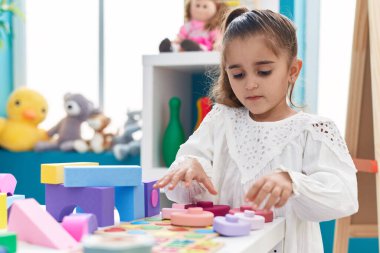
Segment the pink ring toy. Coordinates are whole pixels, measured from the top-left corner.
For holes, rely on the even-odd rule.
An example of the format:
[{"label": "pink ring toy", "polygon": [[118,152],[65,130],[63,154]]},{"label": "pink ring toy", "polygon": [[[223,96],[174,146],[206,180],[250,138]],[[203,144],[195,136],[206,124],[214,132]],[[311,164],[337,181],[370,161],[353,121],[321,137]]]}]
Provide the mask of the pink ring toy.
[{"label": "pink ring toy", "polygon": [[187,212],[183,213],[175,212],[171,214],[171,224],[174,225],[182,226],[197,227],[204,227],[212,225],[214,216],[211,212],[205,211],[200,207],[195,207],[193,208],[189,208],[188,207]]}]

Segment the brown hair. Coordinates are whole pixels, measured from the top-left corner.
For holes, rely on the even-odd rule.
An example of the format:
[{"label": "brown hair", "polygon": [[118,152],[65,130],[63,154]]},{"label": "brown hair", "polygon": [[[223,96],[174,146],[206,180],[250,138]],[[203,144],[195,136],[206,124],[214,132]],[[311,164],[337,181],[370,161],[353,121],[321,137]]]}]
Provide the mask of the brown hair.
[{"label": "brown hair", "polygon": [[[269,10],[254,10],[250,11],[247,9],[242,7],[234,10],[229,13],[226,18],[223,26],[224,34],[222,46],[221,63],[219,69],[220,73],[217,81],[212,86],[210,92],[210,96],[215,102],[227,105],[233,107],[241,107],[243,106],[234,93],[231,87],[225,68],[225,53],[226,45],[232,40],[238,38],[246,38],[246,37],[258,34],[264,34],[268,42],[268,45],[277,56],[282,48],[287,51],[289,56],[288,66],[297,54],[297,43],[296,30],[294,24],[289,19],[282,15]],[[293,106],[292,97],[294,83],[289,85],[288,99]]]},{"label": "brown hair", "polygon": [[[206,23],[204,28],[209,31],[213,30],[220,27],[221,26],[226,13],[228,9],[227,5],[223,2],[220,0],[209,0],[212,1],[216,6],[216,14]],[[191,19],[191,15],[190,11],[191,7],[191,1],[193,0],[187,0],[185,6],[185,17],[186,21],[192,20]]]}]

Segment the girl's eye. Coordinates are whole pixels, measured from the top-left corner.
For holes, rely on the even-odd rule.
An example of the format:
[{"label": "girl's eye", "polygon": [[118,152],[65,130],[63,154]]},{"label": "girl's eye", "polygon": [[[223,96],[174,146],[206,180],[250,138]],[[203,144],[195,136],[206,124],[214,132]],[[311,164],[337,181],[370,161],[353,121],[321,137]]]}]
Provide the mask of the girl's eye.
[{"label": "girl's eye", "polygon": [[203,8],[206,9],[207,9],[207,5],[203,5]]},{"label": "girl's eye", "polygon": [[269,76],[270,75],[272,71],[258,71],[258,73],[257,71],[258,75],[263,76]]},{"label": "girl's eye", "polygon": [[236,74],[232,74],[232,77],[235,79],[241,79],[245,76],[244,75],[243,73],[240,73]]},{"label": "girl's eye", "polygon": [[200,4],[196,4],[197,9],[198,8],[202,6]]}]

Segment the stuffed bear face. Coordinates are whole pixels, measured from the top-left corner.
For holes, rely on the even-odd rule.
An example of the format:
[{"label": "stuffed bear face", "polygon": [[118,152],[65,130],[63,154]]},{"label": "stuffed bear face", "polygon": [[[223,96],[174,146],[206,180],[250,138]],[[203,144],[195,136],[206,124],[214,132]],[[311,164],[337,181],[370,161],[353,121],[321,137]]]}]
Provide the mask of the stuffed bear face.
[{"label": "stuffed bear face", "polygon": [[64,103],[64,108],[66,112],[69,116],[76,116],[80,114],[81,113],[81,109],[78,103],[74,101],[70,100]]},{"label": "stuffed bear face", "polygon": [[85,120],[96,111],[92,102],[86,99],[83,95],[79,94],[71,94],[69,93],[64,96],[64,108],[68,116],[77,118],[83,121]]}]

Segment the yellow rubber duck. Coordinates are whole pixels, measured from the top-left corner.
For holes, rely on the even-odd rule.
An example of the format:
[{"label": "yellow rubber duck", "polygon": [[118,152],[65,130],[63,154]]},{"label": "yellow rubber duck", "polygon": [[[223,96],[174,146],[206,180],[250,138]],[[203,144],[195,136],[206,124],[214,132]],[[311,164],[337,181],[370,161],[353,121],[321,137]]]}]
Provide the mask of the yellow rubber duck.
[{"label": "yellow rubber duck", "polygon": [[7,111],[8,119],[0,118],[0,147],[13,151],[25,151],[32,150],[37,142],[43,140],[48,140],[47,132],[37,127],[46,117],[48,107],[47,102],[41,94],[31,89],[22,87],[14,91],[10,96],[7,103]]}]

